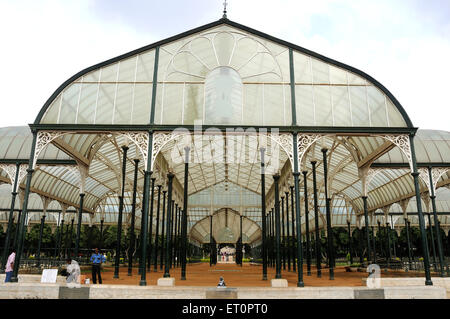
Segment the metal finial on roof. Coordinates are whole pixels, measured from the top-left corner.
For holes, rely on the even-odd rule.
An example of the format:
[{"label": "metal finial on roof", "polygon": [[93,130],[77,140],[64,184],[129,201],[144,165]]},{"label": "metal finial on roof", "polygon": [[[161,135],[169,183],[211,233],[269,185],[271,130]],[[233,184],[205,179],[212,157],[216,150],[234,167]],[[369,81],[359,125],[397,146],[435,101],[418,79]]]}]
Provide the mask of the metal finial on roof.
[{"label": "metal finial on roof", "polygon": [[227,1],[228,0],[225,0],[223,4],[224,8],[223,14],[223,18],[226,19],[227,17],[227,12],[226,8],[228,4]]}]

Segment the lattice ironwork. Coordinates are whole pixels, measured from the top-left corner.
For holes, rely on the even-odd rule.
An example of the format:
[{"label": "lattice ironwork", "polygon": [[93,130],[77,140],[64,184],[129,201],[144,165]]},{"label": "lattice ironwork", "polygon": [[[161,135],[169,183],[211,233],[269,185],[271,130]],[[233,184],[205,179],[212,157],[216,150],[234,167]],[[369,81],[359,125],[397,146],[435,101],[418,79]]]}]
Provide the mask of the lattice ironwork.
[{"label": "lattice ironwork", "polygon": [[428,189],[431,196],[432,191],[435,195],[436,192],[437,184],[440,178],[448,171],[449,171],[449,168],[445,168],[433,167],[431,170],[433,185],[430,185],[430,181],[429,170],[426,168],[420,168],[418,169],[419,175],[427,186]]},{"label": "lattice ironwork", "polygon": [[34,169],[36,165],[36,163],[40,153],[42,152],[45,147],[55,139],[69,133],[70,132],[52,131],[38,131],[37,136],[36,144],[33,161],[32,168]]},{"label": "lattice ironwork", "polygon": [[278,144],[286,153],[291,163],[291,166],[293,172],[294,170],[294,166],[293,145],[293,135],[290,133],[281,133],[277,134],[269,133],[266,136]]},{"label": "lattice ironwork", "polygon": [[391,142],[399,148],[404,154],[407,158],[412,172],[413,171],[412,156],[410,144],[410,140],[409,135],[403,134],[401,135],[380,135],[379,137],[383,138]]},{"label": "lattice ironwork", "polygon": [[[121,132],[118,134],[127,137],[130,141],[134,143],[140,152],[143,158],[144,164],[144,169],[147,170],[148,151],[149,141],[149,134],[146,132]],[[153,158],[152,160],[152,165],[153,163]]]},{"label": "lattice ironwork", "polygon": [[306,153],[309,148],[310,147],[321,138],[324,136],[320,134],[298,134],[297,137],[297,142],[298,160],[299,168],[303,157]]}]

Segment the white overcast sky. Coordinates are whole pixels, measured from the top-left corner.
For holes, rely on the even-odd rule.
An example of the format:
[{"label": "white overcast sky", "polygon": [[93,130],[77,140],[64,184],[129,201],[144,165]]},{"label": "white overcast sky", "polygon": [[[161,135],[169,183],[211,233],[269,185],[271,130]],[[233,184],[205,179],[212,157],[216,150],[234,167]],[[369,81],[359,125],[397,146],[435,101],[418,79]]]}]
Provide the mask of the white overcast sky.
[{"label": "white overcast sky", "polygon": [[[406,110],[415,126],[424,129],[450,130],[450,0],[297,0],[228,0],[228,19],[306,48],[364,71],[379,81],[393,93]],[[0,127],[32,124],[42,106],[59,85],[80,70],[119,55],[219,19],[222,15],[223,0],[75,0],[0,0],[0,94]]]}]

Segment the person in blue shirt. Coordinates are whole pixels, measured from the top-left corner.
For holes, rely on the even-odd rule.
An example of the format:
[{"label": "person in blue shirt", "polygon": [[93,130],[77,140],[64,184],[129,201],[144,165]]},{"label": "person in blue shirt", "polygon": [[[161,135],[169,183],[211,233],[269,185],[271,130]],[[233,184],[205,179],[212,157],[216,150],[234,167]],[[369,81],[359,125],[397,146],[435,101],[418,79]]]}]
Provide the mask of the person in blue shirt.
[{"label": "person in blue shirt", "polygon": [[90,260],[92,264],[92,279],[94,284],[98,283],[97,282],[97,276],[98,274],[99,284],[102,284],[101,273],[101,264],[106,261],[106,258],[99,252],[98,248],[95,248],[95,251],[90,258]]}]

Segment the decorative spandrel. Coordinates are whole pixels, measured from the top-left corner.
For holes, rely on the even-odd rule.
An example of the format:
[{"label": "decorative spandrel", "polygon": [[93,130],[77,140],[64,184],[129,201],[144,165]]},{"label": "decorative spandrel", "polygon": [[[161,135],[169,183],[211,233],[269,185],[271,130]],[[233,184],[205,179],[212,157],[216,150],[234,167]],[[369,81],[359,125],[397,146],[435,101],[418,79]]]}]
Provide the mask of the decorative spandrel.
[{"label": "decorative spandrel", "polygon": [[69,133],[70,132],[52,131],[38,131],[37,136],[36,145],[34,155],[32,168],[34,169],[36,165],[36,163],[40,153],[44,150],[45,147],[49,144],[55,139]]},{"label": "decorative spandrel", "polygon": [[383,138],[391,142],[399,148],[407,158],[411,171],[413,171],[412,155],[411,150],[410,143],[410,139],[408,135],[402,134],[400,135],[380,135],[379,137]]},{"label": "decorative spandrel", "polygon": [[419,172],[419,176],[427,186],[430,196],[432,193],[436,194],[436,192],[437,184],[439,180],[446,172],[450,170],[449,168],[444,168],[434,167],[431,169],[432,175],[432,179],[433,183],[431,186],[430,181],[429,170],[426,168],[419,168],[418,171]]},{"label": "decorative spandrel", "polygon": [[298,163],[298,167],[301,167],[301,164],[303,157],[311,146],[324,136],[320,134],[298,134],[297,137],[297,151]]},{"label": "decorative spandrel", "polygon": [[18,189],[21,182],[26,175],[27,173],[28,165],[26,164],[20,164],[19,167],[18,179],[16,189],[14,189],[15,180],[16,176],[16,171],[17,167],[16,164],[0,164],[0,168],[4,170],[8,176],[11,182],[11,186],[12,192],[17,192]]},{"label": "decorative spandrel", "polygon": [[[149,134],[146,132],[128,132],[124,133],[120,133],[118,134],[127,137],[130,141],[134,143],[140,152],[143,158],[144,169],[147,170],[148,149],[149,141]],[[153,165],[153,161],[152,159],[152,163]]]}]

